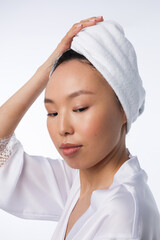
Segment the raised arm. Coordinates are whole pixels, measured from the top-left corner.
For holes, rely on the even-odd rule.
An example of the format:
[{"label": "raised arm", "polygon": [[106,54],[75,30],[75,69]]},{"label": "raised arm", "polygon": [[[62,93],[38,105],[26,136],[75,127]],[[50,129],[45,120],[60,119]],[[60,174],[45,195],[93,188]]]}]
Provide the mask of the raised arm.
[{"label": "raised arm", "polygon": [[87,19],[73,25],[72,27],[58,45],[56,49],[55,50],[45,62],[43,65],[41,65],[31,79],[21,88],[6,102],[0,107],[0,139],[2,139],[12,135],[21,119],[32,104],[44,89],[46,86],[49,79],[49,74],[52,66],[57,58],[65,51],[70,48],[73,37],[83,28],[89,26],[91,26],[103,20],[103,18],[101,17],[94,17]]},{"label": "raised arm", "polygon": [[55,61],[65,50],[69,49],[73,38],[83,27],[94,25],[97,21],[101,21],[102,17],[94,21],[85,20],[80,23],[83,25],[75,24],[73,26],[59,44],[55,50],[42,66],[41,65],[31,79],[17,92],[5,103],[0,108],[0,208],[12,214],[23,218],[49,220],[58,221],[65,205],[73,184],[77,175],[77,171],[69,167],[66,162],[61,159],[51,159],[39,156],[31,156],[24,151],[22,145],[14,136],[10,137],[21,119],[27,110],[32,104],[43,90],[47,84],[51,68]]}]

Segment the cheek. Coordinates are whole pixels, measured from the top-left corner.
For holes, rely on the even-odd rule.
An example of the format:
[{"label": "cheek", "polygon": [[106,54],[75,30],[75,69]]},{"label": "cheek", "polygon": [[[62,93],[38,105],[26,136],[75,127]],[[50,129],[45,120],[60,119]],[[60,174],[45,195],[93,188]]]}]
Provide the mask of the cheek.
[{"label": "cheek", "polygon": [[83,126],[81,123],[81,134],[83,137],[83,142],[86,147],[85,156],[86,161],[85,162],[85,168],[91,167],[92,166],[96,164],[107,156],[113,149],[117,144],[120,138],[120,134],[119,128],[120,130],[120,126],[117,122],[117,117],[118,117],[117,113],[108,109],[106,111],[103,109],[99,109],[99,111],[96,111],[96,116],[95,114],[88,116],[88,118],[83,122]]},{"label": "cheek", "polygon": [[97,141],[100,141],[111,142],[116,141],[119,136],[121,128],[121,119],[119,111],[118,111],[115,109],[104,109],[101,108],[95,112],[91,113],[83,122],[82,128],[81,128],[86,139],[90,139],[93,143],[95,139]]}]

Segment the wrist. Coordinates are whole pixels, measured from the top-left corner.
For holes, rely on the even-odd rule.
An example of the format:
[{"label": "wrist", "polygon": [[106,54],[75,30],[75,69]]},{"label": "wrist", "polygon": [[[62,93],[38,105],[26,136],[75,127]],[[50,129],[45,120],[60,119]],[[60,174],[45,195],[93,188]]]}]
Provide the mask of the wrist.
[{"label": "wrist", "polygon": [[44,79],[45,82],[45,80],[48,81],[50,72],[51,71],[51,67],[44,63],[44,64],[41,65],[37,70],[35,74],[39,77],[38,78]]},{"label": "wrist", "polygon": [[48,82],[50,72],[52,68],[52,67],[56,60],[63,52],[62,49],[60,52],[59,47],[57,47],[55,51],[51,54],[45,62],[37,69],[36,74],[38,74],[41,78],[45,78]]}]

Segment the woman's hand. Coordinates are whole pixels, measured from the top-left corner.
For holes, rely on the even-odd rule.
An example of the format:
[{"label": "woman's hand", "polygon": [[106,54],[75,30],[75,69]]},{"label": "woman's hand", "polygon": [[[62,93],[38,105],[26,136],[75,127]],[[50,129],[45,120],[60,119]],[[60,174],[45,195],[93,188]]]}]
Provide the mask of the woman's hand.
[{"label": "woman's hand", "polygon": [[51,68],[53,65],[56,59],[67,50],[70,49],[72,41],[75,35],[84,28],[87,27],[95,25],[98,21],[99,22],[103,21],[103,17],[101,16],[97,17],[93,17],[83,20],[78,23],[74,24],[61,41],[58,45],[54,52],[53,52],[44,64],[46,70],[47,69],[48,69],[50,73]]},{"label": "woman's hand", "polygon": [[94,17],[80,21],[79,23],[74,24],[70,30],[69,30],[65,36],[58,45],[55,51],[56,53],[57,51],[58,56],[64,52],[65,51],[69,49],[70,49],[72,41],[75,35],[84,28],[87,27],[95,25],[98,21],[99,22],[103,21],[103,17],[101,16],[99,17]]},{"label": "woman's hand", "polygon": [[93,17],[88,19],[80,21],[79,23],[74,24],[61,41],[55,50],[46,61],[43,65],[39,67],[39,68],[30,80],[9,99],[0,107],[0,138],[4,138],[11,135],[15,130],[21,119],[32,104],[37,98],[47,85],[49,77],[49,74],[54,63],[59,56],[65,51],[70,48],[74,36],[81,30],[86,27],[94,25],[98,22],[103,21],[103,17]]}]

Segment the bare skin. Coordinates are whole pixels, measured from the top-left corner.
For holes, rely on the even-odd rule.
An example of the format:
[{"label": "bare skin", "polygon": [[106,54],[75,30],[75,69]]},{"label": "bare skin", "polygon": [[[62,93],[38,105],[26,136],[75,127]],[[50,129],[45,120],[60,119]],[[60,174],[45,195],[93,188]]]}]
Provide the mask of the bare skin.
[{"label": "bare skin", "polygon": [[87,19],[73,25],[72,27],[58,45],[54,52],[50,56],[43,65],[41,65],[31,79],[18,91],[6,102],[0,107],[0,139],[2,139],[11,135],[12,135],[20,121],[26,112],[40,94],[45,88],[48,82],[49,74],[52,66],[57,58],[65,51],[70,48],[73,37],[81,30],[86,27],[94,25],[98,22],[103,21],[103,17],[94,17]]},{"label": "bare skin", "polygon": [[[115,173],[122,164],[128,157],[125,145],[125,131],[122,131],[123,125],[126,121],[124,114],[120,111],[114,100],[113,90],[107,86],[105,87],[104,81],[101,76],[87,65],[83,64],[83,70],[85,71],[79,71],[82,66],[77,64],[82,64],[76,61],[69,66],[73,69],[77,69],[77,75],[82,72],[88,74],[88,83],[95,78],[93,91],[100,90],[96,93],[96,97],[99,101],[92,99],[92,111],[87,115],[83,125],[83,129],[77,129],[77,125],[82,126],[77,120],[81,115],[75,115],[75,118],[69,114],[70,118],[65,115],[67,109],[71,111],[71,105],[66,105],[68,104],[65,99],[61,98],[64,108],[59,104],[59,100],[56,95],[58,86],[61,92],[64,82],[55,77],[55,73],[63,66],[59,66],[53,74],[52,79],[57,79],[56,85],[50,86],[54,82],[48,80],[49,74],[52,66],[57,58],[65,51],[70,48],[74,36],[83,28],[94,25],[98,22],[103,21],[102,17],[94,17],[82,21],[73,25],[73,26],[59,44],[55,50],[42,66],[41,65],[31,79],[5,103],[0,108],[0,138],[4,138],[11,135],[15,130],[21,119],[32,104],[44,89],[47,85],[56,92],[46,97],[50,98],[54,97],[54,100],[58,102],[57,106],[60,108],[55,111],[62,111],[61,117],[55,124],[52,118],[48,124],[48,129],[51,137],[58,151],[60,151],[59,144],[66,141],[66,142],[77,143],[82,143],[83,147],[81,153],[72,159],[66,157],[60,152],[64,159],[71,167],[80,169],[81,193],[76,205],[71,214],[68,223],[66,231],[66,236],[79,218],[88,208],[90,204],[90,199],[92,192],[96,189],[107,189],[111,184]],[[84,84],[83,77],[78,79],[72,78],[75,83],[75,87],[80,86],[79,82]],[[104,109],[105,104],[111,100],[111,105],[107,105],[108,107],[105,112]],[[71,86],[67,88],[63,87],[63,90],[67,90],[72,89],[73,83],[70,82]],[[97,146],[97,142],[103,139],[103,143]],[[107,122],[106,129],[100,127],[105,125],[106,120]],[[52,133],[51,129],[56,129],[56,134]],[[112,119],[119,119],[116,124]],[[90,85],[81,85],[81,87],[86,87]],[[64,79],[60,75],[59,79]],[[75,63],[76,68],[72,67]],[[69,92],[65,92],[64,96]],[[112,126],[108,124],[112,122]],[[84,159],[83,154],[85,157],[85,161],[82,160]],[[50,111],[47,106],[45,107]],[[82,119],[78,121],[82,122]],[[66,69],[68,69],[69,64]],[[67,119],[67,121],[62,120]],[[95,150],[93,154],[93,149]]]},{"label": "bare skin", "polygon": [[90,205],[90,202],[91,194],[86,195],[83,199],[78,199],[78,200],[75,206],[70,215],[67,226],[65,235],[64,240],[65,240],[68,234],[77,220],[86,212]]},{"label": "bare skin", "polygon": [[[92,17],[84,20],[79,23],[75,23],[58,45],[54,52],[50,56],[42,66],[40,66],[36,72],[30,80],[20,89],[6,102],[0,107],[0,139],[2,139],[12,135],[19,123],[22,118],[29,108],[45,88],[48,82],[49,74],[54,63],[57,58],[65,51],[70,48],[73,37],[81,30],[86,27],[92,26],[99,22],[103,21],[103,17]],[[71,223],[70,229],[76,220],[80,215],[76,214]],[[85,207],[85,204],[80,207],[84,212],[87,209],[82,209],[81,207]],[[4,164],[2,162],[1,166]],[[80,214],[82,213],[80,210]]]},{"label": "bare skin", "polygon": [[[58,66],[51,77],[46,88],[45,97],[46,99],[51,100],[44,103],[49,114],[47,121],[47,125],[49,133],[54,144],[61,155],[71,168],[80,169],[80,196],[76,205],[70,215],[66,232],[66,236],[80,216],[89,208],[92,191],[99,189],[108,189],[112,183],[115,174],[119,168],[128,158],[128,152],[125,145],[125,141],[126,131],[125,132],[126,117],[119,105],[112,89],[107,82],[96,69],[93,68],[89,65],[78,60],[71,60]],[[72,156],[65,156],[59,144],[66,142],[81,145],[83,145],[79,152]],[[82,94],[73,98],[67,98],[71,93],[84,89],[94,93],[92,94]],[[84,111],[76,111],[82,108]]]}]

